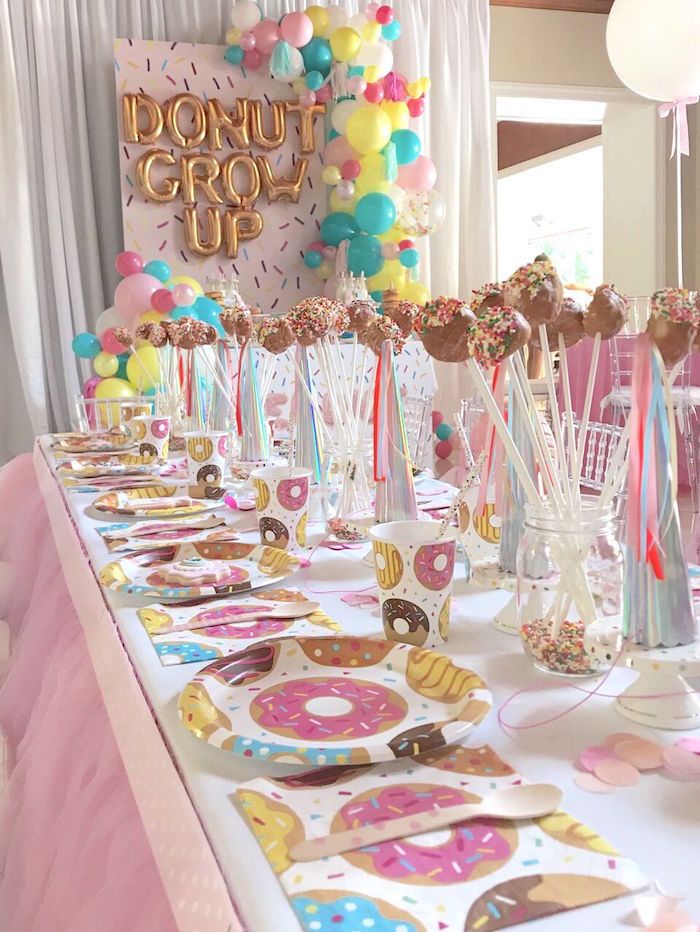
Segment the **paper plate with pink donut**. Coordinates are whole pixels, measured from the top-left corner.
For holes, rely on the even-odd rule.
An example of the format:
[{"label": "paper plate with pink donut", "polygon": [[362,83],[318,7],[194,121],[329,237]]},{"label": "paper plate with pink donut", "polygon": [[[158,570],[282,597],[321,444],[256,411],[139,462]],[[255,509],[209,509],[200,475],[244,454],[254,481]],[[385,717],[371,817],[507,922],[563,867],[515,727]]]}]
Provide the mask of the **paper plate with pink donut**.
[{"label": "paper plate with pink donut", "polygon": [[150,551],[160,547],[167,547],[177,544],[233,541],[239,537],[238,532],[228,525],[225,517],[218,515],[209,515],[201,517],[185,518],[172,521],[155,520],[139,522],[124,522],[98,527],[97,531],[103,539],[109,552],[131,551]]},{"label": "paper plate with pink donut", "polygon": [[298,569],[299,559],[286,551],[264,545],[223,541],[207,541],[199,543],[178,544],[125,557],[107,564],[100,570],[99,579],[103,586],[112,591],[165,600],[177,600],[223,596],[253,590],[285,579]]},{"label": "paper plate with pink donut", "polygon": [[186,686],[179,697],[178,708],[182,722],[194,735],[214,746],[247,757],[305,766],[363,764],[411,756],[461,741],[481,722],[491,707],[491,694],[480,676],[437,652],[401,643],[354,637],[306,637],[264,641],[209,664]]},{"label": "paper plate with pink donut", "polygon": [[[103,494],[94,500],[92,506],[96,511],[122,515],[128,517],[150,518],[160,516],[171,518],[198,514],[223,507],[220,499],[195,499],[183,493],[183,487],[172,485],[167,486],[154,484],[145,487],[113,491]],[[221,495],[225,494],[222,488]]]}]

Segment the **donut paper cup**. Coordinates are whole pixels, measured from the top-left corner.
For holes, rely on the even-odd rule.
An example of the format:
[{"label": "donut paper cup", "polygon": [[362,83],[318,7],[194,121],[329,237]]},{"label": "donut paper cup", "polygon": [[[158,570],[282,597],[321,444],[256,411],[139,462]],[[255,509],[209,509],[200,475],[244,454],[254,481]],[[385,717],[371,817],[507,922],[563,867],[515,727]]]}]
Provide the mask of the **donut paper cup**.
[{"label": "donut paper cup", "polygon": [[121,418],[122,424],[129,436],[134,440],[136,440],[133,422],[134,418],[140,416],[148,416],[152,415],[153,409],[152,403],[141,403],[137,404],[121,404]]},{"label": "donut paper cup", "polygon": [[305,548],[308,516],[310,482],[312,474],[311,470],[298,467],[278,466],[280,467],[264,467],[253,470],[250,475],[253,484],[261,543],[282,549]]},{"label": "donut paper cup", "polygon": [[143,415],[139,415],[132,418],[131,435],[134,441],[138,443],[138,452],[140,456],[163,461],[167,460],[169,445],[170,425],[171,421],[170,417]]},{"label": "donut paper cup", "polygon": [[227,451],[228,437],[226,431],[192,431],[184,434],[190,495],[195,498],[202,498],[207,497],[206,490],[219,487],[223,484]]},{"label": "donut paper cup", "polygon": [[407,520],[376,525],[369,531],[372,541],[384,632],[387,639],[427,648],[438,648],[447,640],[458,528],[450,527],[438,539],[441,523]]}]

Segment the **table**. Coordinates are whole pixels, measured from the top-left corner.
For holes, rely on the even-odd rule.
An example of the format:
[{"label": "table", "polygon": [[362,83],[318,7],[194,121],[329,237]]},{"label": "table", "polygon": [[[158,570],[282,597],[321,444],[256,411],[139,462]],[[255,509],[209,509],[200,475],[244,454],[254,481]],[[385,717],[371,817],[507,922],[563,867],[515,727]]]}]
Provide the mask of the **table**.
[{"label": "table", "polygon": [[[77,929],[167,932],[171,929],[292,932],[300,927],[264,857],[230,799],[235,786],[263,772],[258,763],[223,753],[198,741],[181,726],[176,711],[176,697],[201,665],[162,667],[135,612],[136,598],[108,594],[102,604],[92,570],[109,560],[94,521],[84,513],[94,496],[62,493],[50,472],[46,440],[41,438],[33,457],[12,462],[1,475],[0,501],[16,522],[0,544],[0,560],[13,553],[18,573],[36,567],[36,592],[10,607],[11,625],[19,632],[11,662],[10,679],[0,691],[0,721],[17,753],[23,777],[30,761],[35,794],[55,795],[57,783],[73,779],[68,767],[80,727],[97,720],[114,733],[119,755],[101,746],[93,766],[108,771],[109,802],[100,813],[105,817],[117,807],[113,821],[99,824],[109,834],[115,857],[98,865],[110,901],[103,900],[99,883],[88,886],[89,895],[77,904],[56,892],[65,883],[73,897],[81,897],[82,873],[91,869],[85,858],[73,865],[55,857],[51,844],[62,838],[67,826],[21,839],[21,859],[39,858],[53,883],[32,889],[41,899],[33,903],[17,889],[22,866],[14,861],[11,843],[8,874],[0,883],[0,915],[9,916],[11,930],[47,929],[48,907],[62,906],[49,927],[60,932]],[[592,698],[578,710],[544,727],[504,734],[493,711],[476,733],[530,780],[556,782],[565,790],[565,808],[600,832],[671,890],[686,894],[690,914],[700,917],[700,897],[695,868],[700,804],[697,787],[647,773],[636,787],[598,798],[574,787],[572,762],[579,751],[618,730],[645,731],[617,716],[609,699]],[[559,680],[537,672],[528,664],[517,639],[495,631],[489,621],[510,595],[469,589],[458,568],[448,653],[480,672],[494,692],[495,709],[520,688],[535,688],[509,705],[509,720],[525,723],[551,718],[582,697]],[[361,562],[360,553],[319,549],[312,556],[311,565],[289,578],[353,633],[378,633],[380,621],[365,609],[353,608],[341,601],[339,590],[357,590],[373,584],[373,570]],[[41,712],[61,718],[62,694],[52,691],[70,663],[68,680],[82,686],[97,704],[74,709],[77,728],[55,732],[55,743],[65,756],[60,770],[53,758],[40,762],[30,751],[41,738],[26,709],[14,724],[9,703],[21,701],[21,691],[11,672],[22,662],[49,691],[41,700]],[[53,648],[52,627],[44,609],[53,607],[53,586],[60,584],[59,556],[74,608],[84,621],[62,654]],[[630,902],[615,900],[566,914],[567,930],[611,929],[631,908]],[[4,814],[7,839],[17,840],[20,828],[32,825],[30,787],[14,785],[13,798],[18,807]],[[92,857],[105,857],[87,822],[78,838]],[[608,679],[605,692],[618,693],[633,674],[620,668]],[[254,539],[252,514],[238,513],[243,539]],[[119,688],[120,716],[105,699],[106,683]],[[562,919],[555,917],[530,924],[532,931],[562,928]],[[43,632],[47,649],[25,641],[31,630]],[[124,856],[132,840],[139,870]],[[130,920],[120,925],[109,916],[109,908]],[[675,740],[680,733],[649,732],[654,737]],[[190,859],[187,871],[177,874],[177,860]],[[89,690],[91,679],[99,684],[103,699]],[[59,551],[51,539],[46,510],[50,516]],[[141,749],[129,737],[136,729]],[[27,497],[34,507],[25,514]],[[290,770],[277,765],[279,776]],[[60,642],[62,627],[53,636]]]}]

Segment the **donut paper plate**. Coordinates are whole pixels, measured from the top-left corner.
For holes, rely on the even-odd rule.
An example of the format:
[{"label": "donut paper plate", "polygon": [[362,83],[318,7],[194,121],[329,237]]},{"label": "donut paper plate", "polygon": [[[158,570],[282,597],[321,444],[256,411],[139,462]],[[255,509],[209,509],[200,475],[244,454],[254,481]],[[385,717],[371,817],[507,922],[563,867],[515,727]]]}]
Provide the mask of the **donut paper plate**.
[{"label": "donut paper plate", "polygon": [[99,432],[95,433],[76,433],[54,434],[51,445],[52,449],[67,453],[88,453],[101,452],[105,453],[122,451],[136,447],[135,442],[126,434],[118,432]]},{"label": "donut paper plate", "polygon": [[206,542],[191,544],[180,544],[130,556],[109,563],[100,570],[99,579],[103,586],[112,591],[151,597],[161,600],[177,600],[228,595],[239,592],[245,592],[287,579],[298,567],[298,558],[284,550],[259,544],[222,542]]},{"label": "donut paper plate", "polygon": [[482,721],[491,706],[491,694],[482,680],[474,671],[456,666],[448,657],[436,652],[400,643],[362,638],[307,637],[262,642],[208,665],[187,685],[179,697],[178,710],[184,725],[194,734],[211,745],[248,757],[304,766],[362,764],[412,756],[460,741]]},{"label": "donut paper plate", "polygon": [[216,515],[203,516],[172,521],[148,521],[133,523],[125,522],[99,527],[98,532],[103,539],[107,548],[111,552],[132,551],[151,551],[160,547],[168,547],[175,544],[217,542],[229,542],[238,538],[238,532],[227,524],[224,517]]},{"label": "donut paper plate", "polygon": [[[174,486],[152,485],[140,488],[109,492],[95,499],[91,506],[97,511],[133,517],[153,517],[162,516],[170,518],[180,516],[193,515],[221,508],[221,501],[217,499],[195,499],[182,492],[182,487]],[[221,489],[222,496],[226,490]]]},{"label": "donut paper plate", "polygon": [[77,479],[89,479],[102,477],[148,475],[154,472],[154,464],[151,458],[128,454],[114,454],[99,456],[92,455],[62,463],[57,472],[62,478]]}]

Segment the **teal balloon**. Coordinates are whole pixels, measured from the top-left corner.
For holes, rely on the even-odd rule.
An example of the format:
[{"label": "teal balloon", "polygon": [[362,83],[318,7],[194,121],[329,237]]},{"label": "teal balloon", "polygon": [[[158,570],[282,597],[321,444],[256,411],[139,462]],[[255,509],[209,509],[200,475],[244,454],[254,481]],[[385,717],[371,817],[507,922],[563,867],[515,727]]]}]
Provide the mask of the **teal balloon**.
[{"label": "teal balloon", "polygon": [[152,387],[146,389],[142,391],[142,395],[145,396],[155,396],[156,392],[156,386],[150,386]]},{"label": "teal balloon", "polygon": [[169,316],[173,320],[178,320],[187,317],[198,319],[198,314],[194,310],[194,305],[186,307],[175,307]]},{"label": "teal balloon", "polygon": [[370,291],[370,296],[374,302],[380,305],[380,311],[382,307],[383,297],[383,292],[380,290],[376,290],[371,292]]},{"label": "teal balloon", "polygon": [[127,351],[127,353],[120,354],[117,356],[118,362],[118,369],[115,375],[116,378],[120,378],[124,379],[128,381],[127,364],[130,355]]},{"label": "teal balloon", "polygon": [[304,46],[300,48],[306,72],[318,71],[324,78],[329,74],[333,60],[333,55],[328,40],[320,37],[314,37]]},{"label": "teal balloon", "polygon": [[341,135],[340,133],[333,129],[328,130],[328,141],[329,141]]},{"label": "teal balloon", "polygon": [[197,297],[190,310],[195,312],[196,316],[202,321],[213,326],[220,336],[224,336],[225,332],[219,317],[221,310],[220,306],[212,299],[204,295],[201,295]]},{"label": "teal balloon", "polygon": [[365,70],[364,66],[353,66],[348,68],[347,75],[348,78],[354,76],[358,76],[356,75],[362,76]]},{"label": "teal balloon", "polygon": [[225,60],[230,64],[235,65],[239,65],[243,60],[245,52],[239,45],[233,45],[226,48],[224,55]]},{"label": "teal balloon", "polygon": [[372,234],[380,234],[389,230],[393,225],[396,219],[396,209],[392,198],[385,194],[378,192],[374,192],[365,195],[358,201],[355,211],[355,218],[360,229],[364,232]]},{"label": "teal balloon", "polygon": [[399,165],[412,163],[420,155],[421,147],[420,139],[414,131],[407,129],[399,129],[392,132],[391,139],[396,148],[396,158]]},{"label": "teal balloon", "polygon": [[82,359],[94,358],[102,349],[100,341],[96,335],[88,332],[83,332],[75,336],[72,341],[72,349],[75,355]]},{"label": "teal balloon", "polygon": [[169,265],[165,262],[161,260],[150,260],[144,267],[143,272],[153,276],[163,283],[167,282],[171,276],[171,270]]},{"label": "teal balloon", "polygon": [[359,232],[359,228],[354,218],[349,214],[342,212],[336,212],[328,215],[323,221],[321,225],[321,238],[326,245],[339,246],[343,240],[350,240]]},{"label": "teal balloon", "polygon": [[323,259],[322,254],[316,250],[309,250],[304,255],[304,262],[307,267],[311,269],[318,269],[322,263]]},{"label": "teal balloon", "polygon": [[307,73],[305,79],[306,85],[310,90],[317,91],[323,84],[324,78],[320,71],[312,70]]},{"label": "teal balloon", "polygon": [[435,436],[440,440],[448,440],[452,434],[453,430],[451,426],[445,422],[441,422],[435,430]]},{"label": "teal balloon", "polygon": [[402,30],[400,22],[398,20],[394,20],[390,23],[382,26],[382,37],[388,41],[395,41],[400,37]]},{"label": "teal balloon", "polygon": [[374,236],[363,233],[359,233],[350,240],[347,257],[348,270],[357,275],[363,274],[367,277],[371,277],[380,271],[384,264],[381,248],[381,242]]},{"label": "teal balloon", "polygon": [[398,257],[402,266],[409,269],[417,266],[420,258],[418,251],[412,248],[406,248],[408,249],[401,250]]}]

